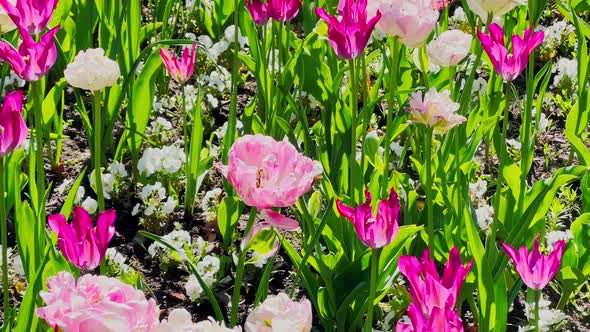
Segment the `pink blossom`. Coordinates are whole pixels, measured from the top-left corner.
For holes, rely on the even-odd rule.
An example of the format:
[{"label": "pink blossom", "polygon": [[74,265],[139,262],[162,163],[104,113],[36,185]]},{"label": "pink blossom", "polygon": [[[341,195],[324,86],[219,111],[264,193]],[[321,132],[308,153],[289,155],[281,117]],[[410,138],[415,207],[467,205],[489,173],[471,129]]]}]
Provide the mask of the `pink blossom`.
[{"label": "pink blossom", "polygon": [[433,8],[438,10],[440,11],[447,7],[451,4],[452,0],[431,0]]},{"label": "pink blossom", "polygon": [[463,332],[464,330],[461,319],[456,311],[448,308],[444,308],[434,307],[427,317],[424,315],[416,304],[413,303],[409,305],[407,312],[410,322],[398,322],[396,326],[396,332]]},{"label": "pink blossom", "polygon": [[23,92],[18,91],[8,93],[4,99],[4,103],[0,112],[0,163],[2,158],[15,149],[25,140],[28,134],[28,130],[25,122],[21,114],[23,102]]},{"label": "pink blossom", "polygon": [[19,47],[18,51],[11,45],[0,40],[0,59],[9,63],[16,74],[22,79],[28,81],[37,81],[47,73],[55,63],[57,58],[57,51],[53,39],[59,28],[59,26],[52,29],[40,37],[40,42],[38,43],[21,28],[19,29],[23,42]]},{"label": "pink blossom", "polygon": [[371,206],[371,202],[372,198],[370,192],[366,190],[366,202],[355,208],[350,207],[343,205],[341,201],[337,199],[337,209],[340,214],[352,222],[359,238],[366,246],[373,248],[381,248],[391,243],[397,234],[399,228],[398,224],[400,213],[400,206],[397,194],[393,188],[390,190],[390,196],[388,200],[384,200],[379,203],[377,212],[377,216],[374,215]]},{"label": "pink blossom", "polygon": [[338,12],[341,17],[341,21],[335,16],[330,15],[322,8],[316,8],[315,11],[319,17],[328,23],[328,38],[332,47],[337,55],[342,58],[349,59],[358,57],[364,50],[375,27],[381,16],[381,12],[377,11],[371,16],[372,18],[367,23],[367,0],[340,0],[338,8]]},{"label": "pink blossom", "polygon": [[275,227],[289,231],[295,231],[299,229],[299,223],[295,220],[291,218],[282,215],[274,210],[267,209],[261,211],[260,214],[263,219],[268,222]]},{"label": "pink blossom", "polygon": [[160,56],[167,70],[174,80],[180,83],[183,83],[189,80],[192,76],[194,72],[195,61],[196,57],[196,50],[197,44],[193,44],[190,50],[185,47],[181,58],[176,58],[171,52],[164,48],[160,48]]},{"label": "pink blossom", "polygon": [[71,224],[67,224],[66,217],[60,214],[53,215],[48,217],[48,223],[52,230],[58,234],[58,246],[64,257],[79,268],[85,270],[91,270],[97,267],[104,257],[109,243],[115,232],[114,224],[116,216],[115,210],[108,210],[101,213],[97,220],[96,231],[94,228],[92,218],[84,208],[80,207],[75,207],[73,211],[73,220]]},{"label": "pink blossom", "polygon": [[410,122],[423,124],[428,127],[433,128],[435,134],[444,134],[454,127],[466,121],[466,118],[456,113],[459,109],[460,105],[452,100],[450,96],[450,91],[446,90],[442,92],[437,92],[435,88],[432,88],[423,96],[421,91],[414,93],[410,98]]},{"label": "pink blossom", "polygon": [[283,23],[296,17],[299,12],[301,5],[301,0],[268,0],[263,3],[259,0],[246,0],[246,6],[254,21],[259,25],[265,25],[270,18]]},{"label": "pink blossom", "polygon": [[419,48],[425,43],[432,32],[439,18],[439,11],[433,8],[431,0],[371,0],[367,10],[369,15],[381,11],[382,17],[377,26],[377,27],[388,35],[399,37],[400,41],[407,46],[413,48]]},{"label": "pink blossom", "polygon": [[276,296],[270,296],[258,307],[254,309],[247,318],[245,325],[245,332],[280,332],[284,331],[301,332],[309,332],[312,327],[312,313],[311,304],[307,299],[300,302],[292,301],[286,293],[280,293]]},{"label": "pink blossom", "polygon": [[293,145],[287,141],[276,141],[272,137],[260,135],[247,135],[237,139],[231,148],[229,154],[228,165],[216,164],[216,165],[234,188],[244,203],[262,210],[274,207],[286,207],[294,205],[300,197],[310,190],[316,176],[320,175],[322,171],[320,163],[312,160],[299,153]]},{"label": "pink blossom", "polygon": [[427,45],[427,52],[430,59],[436,65],[444,67],[455,66],[469,54],[473,37],[471,35],[459,30],[449,30],[444,32]]},{"label": "pink blossom", "polygon": [[14,6],[10,0],[0,0],[0,4],[9,16],[18,27],[24,30],[28,34],[33,35],[42,32],[46,27],[56,7],[58,0],[18,0]]},{"label": "pink blossom", "polygon": [[507,81],[511,81],[517,78],[527,66],[529,57],[532,51],[544,41],[544,32],[540,31],[534,33],[532,27],[526,30],[522,38],[518,35],[512,35],[512,53],[509,52],[505,45],[504,34],[503,28],[494,23],[489,26],[490,35],[478,31],[478,36],[483,47],[490,59],[497,73]]},{"label": "pink blossom", "polygon": [[77,282],[69,272],[60,272],[55,276],[47,279],[47,291],[41,291],[40,296],[47,305],[36,309],[37,316],[45,320],[47,324],[56,330],[67,332],[86,332],[99,331],[103,332],[142,331],[149,332],[154,330],[159,324],[159,310],[154,299],[147,300],[143,292],[116,279],[103,276],[85,275],[79,278]]},{"label": "pink blossom", "polygon": [[546,255],[541,254],[539,248],[539,236],[536,237],[533,249],[529,254],[528,248],[524,246],[517,250],[504,242],[502,247],[506,253],[514,263],[517,271],[526,285],[530,288],[540,290],[544,288],[554,277],[560,269],[561,260],[563,256],[565,248],[565,240],[556,241],[553,246],[554,250],[550,254]]},{"label": "pink blossom", "polygon": [[430,259],[429,250],[425,250],[420,260],[414,257],[405,255],[400,257],[398,261],[398,266],[400,271],[409,281],[410,286],[409,288],[413,301],[425,316],[431,313],[434,307],[454,309],[462,286],[474,262],[470,261],[466,266],[462,265],[461,258],[459,250],[454,246],[449,255],[449,259],[444,269],[442,279],[438,274],[435,261]]}]

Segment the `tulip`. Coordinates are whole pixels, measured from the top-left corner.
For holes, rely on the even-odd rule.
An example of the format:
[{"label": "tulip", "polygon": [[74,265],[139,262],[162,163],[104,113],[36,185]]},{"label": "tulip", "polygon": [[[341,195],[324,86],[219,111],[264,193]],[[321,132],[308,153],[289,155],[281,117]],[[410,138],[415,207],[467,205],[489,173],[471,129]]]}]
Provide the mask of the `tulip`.
[{"label": "tulip", "polygon": [[328,38],[332,47],[337,55],[342,58],[349,59],[353,59],[359,56],[364,50],[375,27],[381,16],[381,11],[377,11],[367,23],[367,0],[340,0],[338,11],[341,17],[341,21],[335,16],[328,15],[326,11],[322,8],[316,8],[315,11],[319,17],[328,23]]},{"label": "tulip", "polygon": [[[470,9],[476,14],[486,23],[489,15],[500,17],[513,9],[517,6],[526,4],[526,0],[467,0],[467,3]],[[535,0],[528,0],[531,1],[537,1]]]},{"label": "tulip", "polygon": [[266,24],[270,18],[268,11],[268,5],[264,4],[259,0],[246,0],[245,3],[246,6],[255,23],[261,26]]},{"label": "tulip", "polygon": [[27,34],[34,35],[40,33],[46,28],[48,23],[52,16],[57,4],[58,0],[17,0],[15,6],[11,3],[15,1],[5,0],[0,0],[0,5],[10,17],[16,26],[24,30]]},{"label": "tulip", "polygon": [[247,135],[237,139],[230,149],[227,166],[218,163],[216,165],[234,188],[239,196],[246,205],[255,207],[259,210],[269,209],[273,207],[288,207],[294,205],[300,197],[310,190],[316,176],[322,174],[322,168],[319,162],[310,159],[299,153],[293,145],[287,141],[276,141],[272,137],[260,135]]},{"label": "tulip", "polygon": [[444,308],[434,307],[431,313],[426,317],[415,304],[410,304],[407,312],[410,322],[398,322],[395,331],[400,332],[463,332],[464,330],[461,319],[456,311],[448,308]]},{"label": "tulip", "polygon": [[432,0],[432,7],[440,11],[447,7],[451,4],[452,0]]},{"label": "tulip", "polygon": [[301,7],[301,0],[267,0],[264,4],[259,0],[246,0],[246,6],[254,21],[259,25],[265,25],[270,18],[283,23],[296,17]]},{"label": "tulip", "polygon": [[38,80],[46,74],[55,63],[57,58],[57,51],[53,39],[59,28],[59,26],[52,29],[40,37],[40,42],[38,43],[21,28],[19,29],[23,42],[19,47],[18,51],[11,45],[5,42],[0,42],[0,59],[9,63],[14,71],[21,79],[32,82]]},{"label": "tulip", "polygon": [[131,331],[153,331],[159,326],[159,309],[154,299],[147,300],[144,293],[130,285],[122,282],[115,278],[85,274],[76,281],[70,272],[60,272],[55,276],[47,279],[47,291],[42,290],[39,295],[47,305],[36,309],[36,315],[46,321],[48,325],[56,331],[65,331],[90,332],[95,331],[108,332]]},{"label": "tulip", "polygon": [[160,48],[160,56],[167,70],[174,80],[180,83],[184,83],[189,80],[192,76],[194,72],[195,61],[196,55],[196,50],[197,44],[193,44],[191,49],[185,48],[182,55],[181,59],[176,58],[171,52],[164,48]]},{"label": "tulip", "polygon": [[414,257],[405,255],[400,257],[398,261],[398,266],[401,273],[409,280],[410,286],[410,291],[413,301],[418,307],[422,313],[426,315],[432,312],[434,307],[453,309],[459,296],[462,285],[466,278],[473,264],[473,260],[463,267],[459,250],[454,246],[449,255],[449,259],[444,269],[442,279],[438,274],[435,261],[431,260],[428,249],[425,250],[420,260]]},{"label": "tulip", "polygon": [[48,218],[50,228],[58,234],[58,247],[66,259],[82,270],[91,270],[97,267],[105,256],[108,244],[114,235],[115,231],[114,223],[116,216],[115,210],[108,210],[101,213],[97,220],[96,230],[94,229],[92,217],[81,207],[76,207],[73,212],[73,220],[71,224],[67,224],[66,217],[60,214],[53,215]]},{"label": "tulip", "polygon": [[248,316],[244,327],[246,332],[269,332],[278,331],[309,332],[312,327],[312,315],[311,304],[308,299],[300,302],[292,301],[286,293],[280,293],[276,296],[270,296]]},{"label": "tulip", "polygon": [[522,38],[518,35],[512,35],[512,53],[509,53],[505,45],[504,32],[500,26],[494,23],[489,26],[490,35],[485,34],[478,30],[478,36],[483,47],[490,59],[497,73],[507,81],[512,81],[518,77],[528,64],[528,59],[532,51],[544,41],[544,35],[543,31],[533,32],[533,26],[526,30]]},{"label": "tulip", "polygon": [[539,248],[539,236],[536,237],[533,249],[529,254],[528,248],[524,246],[517,250],[506,243],[502,244],[504,250],[516,266],[516,269],[523,281],[529,288],[536,290],[541,290],[546,287],[551,280],[552,280],[559,270],[565,247],[565,241],[561,240],[554,243],[553,250],[550,254],[546,255],[541,254]]},{"label": "tulip", "polygon": [[269,209],[265,209],[260,212],[261,217],[266,221],[275,227],[289,231],[295,231],[299,229],[299,223],[295,220],[291,218],[284,216],[277,212],[273,210]]},{"label": "tulip", "polygon": [[21,114],[23,102],[23,92],[19,91],[15,91],[7,94],[0,112],[0,163],[2,158],[15,149],[25,140],[28,134],[28,130],[25,122]]},{"label": "tulip", "polygon": [[408,47],[415,48],[419,48],[424,44],[432,32],[439,18],[439,11],[432,6],[431,0],[372,0],[369,4],[368,11],[370,15],[376,12],[382,12],[382,18],[376,26],[388,35],[399,37],[400,41]]},{"label": "tulip", "polygon": [[354,208],[343,205],[341,201],[337,199],[337,209],[340,214],[352,222],[359,238],[366,246],[375,249],[383,247],[391,243],[397,234],[399,228],[398,223],[400,215],[400,206],[397,193],[392,187],[389,199],[381,201],[378,206],[376,218],[372,211],[371,204],[372,198],[370,193],[367,189],[365,193],[367,201],[356,208]]},{"label": "tulip", "polygon": [[466,118],[456,113],[459,109],[460,105],[452,100],[450,96],[450,91],[446,90],[442,92],[437,92],[435,88],[431,88],[424,96],[421,91],[413,94],[410,98],[410,120],[415,123],[421,123],[428,127],[433,128],[435,134],[445,134],[452,128],[466,121]]},{"label": "tulip", "polygon": [[[262,233],[265,237],[266,234],[271,233],[273,238],[273,242],[272,247],[266,248],[268,250],[264,252],[255,251],[254,257],[250,261],[250,263],[264,262],[265,261],[276,254],[280,247],[280,241],[278,241],[276,234],[272,228],[271,224],[267,222],[259,222],[254,225],[248,233],[242,240],[240,246],[242,250],[246,250],[250,249],[251,241],[257,236]],[[268,232],[265,234],[261,232]]]},{"label": "tulip", "polygon": [[469,34],[467,34],[459,30],[447,30],[427,45],[427,53],[431,61],[438,66],[444,67],[455,66],[469,54],[473,37]]},{"label": "tulip", "polygon": [[64,76],[67,82],[75,87],[91,91],[97,91],[102,90],[107,87],[113,86],[119,78],[120,74],[120,70],[117,63],[104,55],[104,50],[100,48],[81,51],[77,54],[72,63],[68,64],[64,72]]}]

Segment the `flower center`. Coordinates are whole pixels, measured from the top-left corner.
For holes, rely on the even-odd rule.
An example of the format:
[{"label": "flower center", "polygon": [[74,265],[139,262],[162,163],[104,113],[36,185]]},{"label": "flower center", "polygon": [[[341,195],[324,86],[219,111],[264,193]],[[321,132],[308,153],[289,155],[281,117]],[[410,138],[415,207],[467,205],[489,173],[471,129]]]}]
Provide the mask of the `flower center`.
[{"label": "flower center", "polygon": [[258,189],[263,187],[263,183],[262,182],[265,175],[264,169],[260,168],[259,167],[257,171],[256,182],[256,188],[258,188]]},{"label": "flower center", "polygon": [[0,133],[1,135],[4,131],[4,128],[1,124],[0,126]]}]

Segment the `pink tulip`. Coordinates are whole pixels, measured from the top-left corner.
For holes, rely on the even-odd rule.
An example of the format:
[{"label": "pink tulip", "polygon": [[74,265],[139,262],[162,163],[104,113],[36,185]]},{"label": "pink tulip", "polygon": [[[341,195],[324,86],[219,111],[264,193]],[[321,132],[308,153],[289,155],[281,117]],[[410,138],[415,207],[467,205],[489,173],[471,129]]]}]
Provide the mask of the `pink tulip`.
[{"label": "pink tulip", "polygon": [[301,0],[267,0],[264,4],[259,0],[246,0],[246,6],[254,21],[259,25],[265,25],[270,18],[283,23],[296,17],[301,7]]},{"label": "pink tulip", "polygon": [[426,317],[421,311],[419,307],[415,304],[410,304],[407,312],[410,322],[398,322],[395,331],[400,332],[464,332],[462,321],[456,311],[448,308],[444,308],[434,307],[432,311]]},{"label": "pink tulip", "polygon": [[276,296],[270,296],[248,316],[244,327],[246,332],[267,332],[278,331],[309,332],[312,327],[312,312],[310,300],[303,300],[300,302],[296,302],[290,299],[288,295],[284,293],[280,293]]},{"label": "pink tulip", "polygon": [[432,0],[432,7],[440,11],[447,7],[451,4],[452,0]]},{"label": "pink tulip", "polygon": [[332,47],[337,55],[342,58],[351,59],[358,57],[364,50],[375,27],[381,16],[381,12],[377,11],[367,23],[367,0],[340,0],[338,8],[338,12],[342,18],[340,20],[335,16],[328,15],[326,11],[322,8],[316,8],[315,11],[319,17],[328,23],[328,38]]},{"label": "pink tulip", "polygon": [[183,83],[189,80],[192,76],[194,72],[195,61],[196,57],[196,50],[197,44],[193,44],[191,50],[187,48],[184,49],[181,59],[176,58],[171,52],[166,49],[162,48],[160,50],[160,56],[167,70],[174,80],[180,83]]},{"label": "pink tulip", "polygon": [[388,35],[399,37],[400,41],[407,46],[413,48],[421,47],[425,43],[432,32],[439,18],[439,11],[433,8],[431,0],[371,0],[367,10],[369,14],[381,11],[382,17],[377,26],[377,27]]},{"label": "pink tulip", "polygon": [[267,210],[262,210],[260,214],[263,219],[275,227],[289,231],[295,231],[299,229],[299,223],[295,220],[291,218],[284,216],[279,213],[275,211],[270,209],[265,209]]},{"label": "pink tulip", "polygon": [[450,91],[446,90],[442,92],[438,92],[435,88],[431,88],[424,96],[422,91],[415,92],[410,98],[410,121],[414,123],[420,123],[433,129],[434,134],[444,134],[454,127],[463,123],[468,119],[456,113],[459,109],[460,105],[452,100],[450,95]]},{"label": "pink tulip", "polygon": [[405,255],[400,257],[398,261],[398,266],[400,271],[409,281],[410,285],[409,289],[414,303],[418,306],[422,313],[426,315],[432,312],[434,307],[454,309],[462,286],[471,268],[473,261],[471,261],[465,266],[462,265],[460,253],[458,249],[454,246],[449,255],[449,259],[444,269],[442,279],[438,275],[435,261],[431,260],[429,254],[429,250],[425,250],[420,261],[414,257]]},{"label": "pink tulip", "polygon": [[565,241],[561,240],[554,243],[553,247],[554,249],[550,254],[546,255],[541,254],[539,248],[539,236],[537,236],[532,252],[529,253],[528,247],[524,246],[517,250],[505,243],[502,244],[505,251],[510,258],[514,262],[517,271],[521,277],[523,281],[528,287],[536,290],[540,290],[546,287],[548,283],[552,280],[559,270],[565,247]]},{"label": "pink tulip", "polygon": [[287,141],[277,141],[272,137],[260,135],[247,135],[237,139],[231,148],[229,154],[228,165],[216,164],[229,183],[233,186],[244,203],[250,206],[256,207],[260,211],[274,207],[286,207],[294,205],[300,197],[310,190],[316,176],[322,173],[321,164],[306,157],[297,151],[295,147]]},{"label": "pink tulip", "polygon": [[22,79],[28,81],[36,81],[43,77],[55,63],[57,58],[57,51],[53,39],[59,28],[59,26],[52,29],[40,37],[40,42],[38,43],[21,28],[19,29],[23,42],[19,47],[18,51],[11,45],[5,42],[0,42],[0,59],[9,63],[16,74]]},{"label": "pink tulip", "polygon": [[21,114],[23,102],[23,92],[19,91],[7,93],[0,114],[0,159],[18,147],[26,138],[28,134],[28,130],[25,122]]},{"label": "pink tulip", "polygon": [[397,234],[399,228],[398,224],[400,213],[400,206],[397,193],[392,187],[389,199],[381,201],[378,206],[377,216],[374,215],[371,206],[371,202],[372,198],[370,192],[366,190],[366,202],[355,208],[350,207],[343,205],[341,201],[337,199],[337,208],[339,213],[353,223],[357,234],[360,240],[367,246],[374,249],[383,247],[391,243]]},{"label": "pink tulip", "polygon": [[60,214],[53,215],[48,217],[49,225],[53,231],[57,233],[58,237],[58,246],[64,257],[79,268],[85,270],[91,270],[97,267],[104,257],[109,243],[115,232],[114,224],[116,216],[115,210],[108,210],[101,213],[97,220],[96,231],[94,228],[92,218],[84,208],[80,207],[75,207],[73,213],[73,220],[71,224],[67,224],[66,217]]},{"label": "pink tulip", "polygon": [[532,51],[544,41],[544,31],[533,32],[533,28],[531,27],[525,31],[523,38],[518,35],[512,35],[512,53],[509,52],[505,45],[504,34],[503,28],[494,23],[489,26],[490,35],[478,31],[478,36],[483,47],[490,59],[497,73],[507,81],[511,81],[517,78],[520,74],[527,66],[529,57]]},{"label": "pink tulip", "polygon": [[9,16],[18,27],[24,29],[28,34],[33,35],[40,33],[46,28],[48,23],[52,16],[57,4],[58,0],[18,0],[14,6],[9,0],[0,0],[0,4]]},{"label": "pink tulip", "polygon": [[40,295],[47,305],[36,309],[37,316],[45,320],[47,324],[57,331],[72,332],[90,332],[94,331],[109,332],[132,331],[153,331],[159,326],[159,310],[154,299],[147,300],[143,292],[114,278],[110,278],[103,276],[83,275],[77,282],[69,272],[60,272],[55,276],[47,279],[47,291],[40,291]]}]

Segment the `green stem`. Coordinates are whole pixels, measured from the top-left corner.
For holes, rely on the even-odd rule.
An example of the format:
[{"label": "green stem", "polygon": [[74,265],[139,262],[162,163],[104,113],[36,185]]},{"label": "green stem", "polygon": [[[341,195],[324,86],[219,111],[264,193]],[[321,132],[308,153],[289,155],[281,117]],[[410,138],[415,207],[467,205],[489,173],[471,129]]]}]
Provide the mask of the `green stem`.
[{"label": "green stem", "polygon": [[[362,93],[363,109],[360,113],[364,115],[361,120],[362,124],[362,141],[363,145],[365,144],[369,126],[372,110],[369,110],[369,96],[367,82],[366,58],[365,53],[362,53],[360,57],[361,62],[360,66],[361,70]],[[361,153],[360,168],[361,174],[361,178],[364,178],[365,174],[365,161],[366,157],[364,151]]]},{"label": "green stem", "polygon": [[376,281],[378,272],[378,268],[380,249],[378,248],[372,250],[371,257],[371,266],[370,287],[367,310],[367,319],[365,324],[364,332],[371,332],[373,325],[373,317],[375,297],[377,283]]},{"label": "green stem", "polygon": [[44,243],[42,232],[45,226],[46,221],[45,200],[45,190],[46,188],[44,162],[44,126],[42,114],[42,102],[43,100],[42,81],[35,81],[31,82],[31,86],[33,101],[35,128],[35,132],[36,144],[30,143],[34,150],[35,159],[36,177],[35,181],[36,185],[36,189],[37,209],[36,214],[37,220],[37,224],[33,231],[33,236],[35,240],[35,254],[40,256],[35,257],[41,259],[41,251],[42,243]]},{"label": "green stem", "polygon": [[384,144],[384,170],[382,186],[382,194],[387,195],[389,183],[389,166],[391,151],[390,145],[391,143],[391,137],[393,133],[391,130],[391,124],[393,119],[393,115],[395,103],[395,95],[397,88],[397,80],[399,68],[399,41],[397,37],[393,37],[390,41],[391,63],[390,74],[390,90],[388,96],[388,109],[386,117],[386,130]]},{"label": "green stem", "polygon": [[238,32],[239,30],[239,18],[241,6],[240,5],[240,0],[235,0],[234,3],[235,8],[234,13],[234,50],[232,68],[232,88],[230,104],[230,112],[228,120],[228,129],[224,138],[225,147],[223,153],[223,161],[227,162],[228,155],[235,138],[235,131],[237,120],[237,102],[239,66],[239,44],[238,40],[239,36]]},{"label": "green stem", "polygon": [[424,137],[425,157],[423,162],[426,168],[426,182],[425,186],[427,209],[427,216],[428,238],[428,245],[431,251],[433,250],[434,238],[434,227],[433,204],[434,198],[432,192],[433,183],[432,174],[432,150],[433,128],[427,127]]},{"label": "green stem", "polygon": [[[184,83],[179,87],[181,88],[182,110],[183,139],[185,158],[185,175],[187,180],[187,184],[185,187],[185,196],[184,203],[185,215],[189,213],[190,209],[189,202],[192,202],[192,199],[188,199],[189,191],[188,179],[190,179],[190,173],[189,156],[190,152],[189,148],[189,140],[187,120],[186,109],[186,95]],[[194,104],[193,107],[197,107]]]},{"label": "green stem", "polygon": [[357,139],[356,135],[357,127],[357,120],[358,98],[358,84],[356,72],[355,59],[349,59],[350,67],[350,73],[351,93],[350,98],[351,120],[351,150],[349,158],[349,169],[350,167],[349,175],[349,195],[353,202],[356,201],[354,186],[355,175],[354,172],[356,160],[356,147]]},{"label": "green stem", "polygon": [[534,320],[533,324],[535,332],[539,332],[540,331],[539,326],[540,317],[539,310],[539,305],[542,293],[542,290],[538,290],[530,289],[533,291],[534,297]]},{"label": "green stem", "polygon": [[510,102],[509,93],[509,83],[505,83],[505,90],[506,102],[504,110],[503,118],[502,131],[501,141],[503,145],[501,146],[501,150],[497,152],[499,161],[498,174],[496,188],[494,210],[494,217],[493,219],[494,225],[497,225],[500,208],[501,197],[502,187],[504,180],[504,176],[503,171],[505,164],[505,159],[507,158],[506,151],[506,147],[507,133],[509,117]]},{"label": "green stem", "polygon": [[3,296],[3,304],[4,318],[7,319],[9,311],[9,294],[8,271],[8,264],[7,249],[8,245],[7,238],[7,226],[5,205],[5,201],[4,170],[4,158],[0,156],[0,223],[1,231],[2,253],[2,274]]},{"label": "green stem", "polygon": [[[230,327],[234,327],[237,323],[238,315],[237,317],[241,289],[246,258],[247,250],[242,250],[240,254],[236,273],[236,277],[233,291],[232,300],[231,310]],[[246,227],[244,231],[244,236],[248,236],[247,235],[252,227],[256,218],[257,210],[255,207],[252,207],[250,213],[248,222]]]},{"label": "green stem", "polygon": [[94,91],[93,109],[94,127],[94,164],[96,187],[96,192],[98,200],[98,213],[101,213],[105,208],[104,196],[102,182],[102,164],[101,160],[102,130],[102,114],[101,109],[102,95],[102,91]]}]

